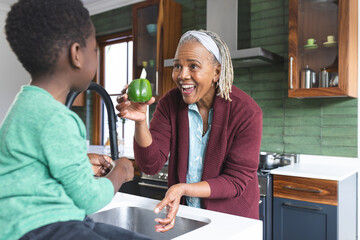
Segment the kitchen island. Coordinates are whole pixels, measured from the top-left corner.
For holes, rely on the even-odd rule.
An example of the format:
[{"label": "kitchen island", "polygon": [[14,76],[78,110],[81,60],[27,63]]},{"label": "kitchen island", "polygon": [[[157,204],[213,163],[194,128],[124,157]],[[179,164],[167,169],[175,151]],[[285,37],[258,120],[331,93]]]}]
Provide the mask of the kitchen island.
[{"label": "kitchen island", "polygon": [[[261,221],[213,211],[201,209],[180,205],[177,216],[180,217],[206,223],[205,225],[172,239],[180,240],[183,239],[223,239],[221,240],[230,239],[237,239],[258,240],[262,240],[262,223]],[[116,208],[127,207],[133,207],[145,209],[152,211],[159,202],[159,201],[151,199],[128,194],[118,192],[110,203],[102,209],[97,212],[99,213]],[[155,220],[147,223],[154,226],[156,225]],[[154,212],[154,220],[157,216]],[[155,233],[161,235],[165,233]]]}]

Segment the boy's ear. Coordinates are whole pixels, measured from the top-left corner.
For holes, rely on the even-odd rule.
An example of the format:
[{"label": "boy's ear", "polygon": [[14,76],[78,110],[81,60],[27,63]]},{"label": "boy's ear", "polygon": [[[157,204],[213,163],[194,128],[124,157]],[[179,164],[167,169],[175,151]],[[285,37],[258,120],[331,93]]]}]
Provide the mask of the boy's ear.
[{"label": "boy's ear", "polygon": [[73,67],[78,68],[82,68],[82,54],[80,50],[80,44],[76,42],[72,44],[70,48],[70,63]]}]

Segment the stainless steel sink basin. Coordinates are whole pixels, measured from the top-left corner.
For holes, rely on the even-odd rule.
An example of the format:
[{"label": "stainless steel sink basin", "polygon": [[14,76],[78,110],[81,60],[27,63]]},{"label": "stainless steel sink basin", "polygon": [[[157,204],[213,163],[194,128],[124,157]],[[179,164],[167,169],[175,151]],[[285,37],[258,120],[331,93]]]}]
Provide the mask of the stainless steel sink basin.
[{"label": "stainless steel sink basin", "polygon": [[130,230],[136,232],[140,233],[149,237],[157,240],[166,239],[166,240],[174,238],[204,226],[210,223],[210,219],[205,218],[197,219],[197,220],[184,217],[177,216],[175,221],[175,227],[171,230],[167,232],[163,233],[156,232],[154,227],[157,223],[153,220],[156,218],[165,218],[165,213],[162,212],[156,215],[153,211],[143,208],[137,207],[124,206],[122,207],[115,208],[90,215],[88,216],[96,222],[106,223]]}]

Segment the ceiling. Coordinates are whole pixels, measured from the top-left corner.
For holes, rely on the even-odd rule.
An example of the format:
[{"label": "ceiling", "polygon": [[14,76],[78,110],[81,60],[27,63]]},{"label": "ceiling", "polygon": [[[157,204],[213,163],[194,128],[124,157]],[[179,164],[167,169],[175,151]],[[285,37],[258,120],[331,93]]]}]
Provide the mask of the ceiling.
[{"label": "ceiling", "polygon": [[[2,3],[6,5],[10,5],[18,1],[16,0],[0,0],[0,3]],[[82,0],[82,1],[85,5],[88,4],[89,4],[97,2],[101,2],[103,0]],[[125,1],[123,0],[119,0],[119,2]]]},{"label": "ceiling", "polygon": [[[134,3],[143,1],[145,0],[81,0],[89,11],[91,15],[92,15],[106,11],[116,8],[122,7],[128,5],[134,4]],[[0,0],[0,8],[7,10],[8,10],[13,3],[17,2],[17,0]]]}]

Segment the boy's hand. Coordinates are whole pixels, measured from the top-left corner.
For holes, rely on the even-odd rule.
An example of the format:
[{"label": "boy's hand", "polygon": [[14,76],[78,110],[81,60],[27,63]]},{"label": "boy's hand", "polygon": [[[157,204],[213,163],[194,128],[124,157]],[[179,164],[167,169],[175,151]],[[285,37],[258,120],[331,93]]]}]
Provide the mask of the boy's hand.
[{"label": "boy's hand", "polygon": [[132,161],[131,161],[125,157],[122,157],[114,161],[114,167],[111,172],[107,175],[105,177],[109,179],[112,183],[114,187],[114,194],[116,194],[120,188],[123,183],[133,180],[134,176],[134,167]]},{"label": "boy's hand", "polygon": [[132,161],[125,157],[121,157],[115,161],[115,169],[113,170],[120,171],[124,178],[124,181],[127,182],[133,180],[134,176],[134,167]]},{"label": "boy's hand", "polygon": [[88,156],[92,165],[92,169],[93,169],[95,175],[99,177],[105,176],[108,172],[109,173],[112,168],[112,165],[113,161],[109,156],[105,155],[101,155],[93,153],[89,153]]}]

